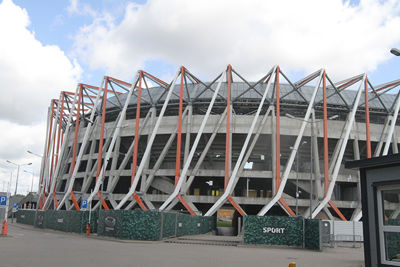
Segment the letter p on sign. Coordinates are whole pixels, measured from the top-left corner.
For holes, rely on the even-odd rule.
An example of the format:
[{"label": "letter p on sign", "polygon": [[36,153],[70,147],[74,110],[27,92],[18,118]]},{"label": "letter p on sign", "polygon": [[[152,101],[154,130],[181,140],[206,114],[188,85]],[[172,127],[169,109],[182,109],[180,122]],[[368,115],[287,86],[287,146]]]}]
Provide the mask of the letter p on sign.
[{"label": "letter p on sign", "polygon": [[0,196],[0,205],[6,205],[7,203],[7,197],[5,196]]}]

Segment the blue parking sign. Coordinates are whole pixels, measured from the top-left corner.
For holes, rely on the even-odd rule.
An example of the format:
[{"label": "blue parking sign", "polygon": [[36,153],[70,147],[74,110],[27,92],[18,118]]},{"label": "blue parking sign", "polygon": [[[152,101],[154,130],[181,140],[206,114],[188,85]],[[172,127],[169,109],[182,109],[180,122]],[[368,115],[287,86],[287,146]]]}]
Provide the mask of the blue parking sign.
[{"label": "blue parking sign", "polygon": [[7,196],[0,196],[0,206],[3,206],[4,204],[4,207],[7,203]]},{"label": "blue parking sign", "polygon": [[81,209],[87,209],[87,200],[81,200]]}]

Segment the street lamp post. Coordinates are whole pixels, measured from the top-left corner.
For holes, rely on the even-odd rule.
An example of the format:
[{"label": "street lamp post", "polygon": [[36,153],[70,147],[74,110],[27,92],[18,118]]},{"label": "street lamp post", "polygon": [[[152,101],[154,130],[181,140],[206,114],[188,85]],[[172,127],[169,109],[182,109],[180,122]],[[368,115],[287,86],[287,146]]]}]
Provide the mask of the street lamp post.
[{"label": "street lamp post", "polygon": [[[37,157],[41,158],[42,160],[43,163],[43,155],[38,154],[33,152],[29,150],[26,151],[26,152]],[[38,192],[40,189],[40,177],[39,176],[38,188]],[[30,190],[33,191],[33,189]],[[38,175],[40,176],[42,175]],[[39,192],[38,193],[39,195]]]},{"label": "street lamp post", "polygon": [[33,188],[34,176],[34,172],[30,172],[26,170],[23,170],[24,172],[32,174],[32,176],[31,187],[30,192],[33,192]]},{"label": "street lamp post", "polygon": [[30,154],[34,155],[38,157],[43,158],[43,156],[39,154],[33,152],[29,150],[25,151]]},{"label": "street lamp post", "polygon": [[32,164],[31,162],[26,164],[19,164],[12,162],[8,160],[5,161],[9,163],[17,166],[17,171],[16,184],[15,191],[14,195],[17,195],[18,181],[19,176],[19,172],[20,166],[30,165]]}]

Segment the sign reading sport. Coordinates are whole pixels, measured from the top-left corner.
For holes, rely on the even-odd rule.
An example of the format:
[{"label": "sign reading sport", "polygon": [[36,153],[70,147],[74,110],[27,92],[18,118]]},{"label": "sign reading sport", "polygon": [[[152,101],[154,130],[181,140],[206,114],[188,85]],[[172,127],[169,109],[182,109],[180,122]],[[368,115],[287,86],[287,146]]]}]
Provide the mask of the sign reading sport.
[{"label": "sign reading sport", "polygon": [[284,233],[286,229],[287,228],[283,228],[269,227],[263,227],[263,233],[281,234],[285,234]]}]

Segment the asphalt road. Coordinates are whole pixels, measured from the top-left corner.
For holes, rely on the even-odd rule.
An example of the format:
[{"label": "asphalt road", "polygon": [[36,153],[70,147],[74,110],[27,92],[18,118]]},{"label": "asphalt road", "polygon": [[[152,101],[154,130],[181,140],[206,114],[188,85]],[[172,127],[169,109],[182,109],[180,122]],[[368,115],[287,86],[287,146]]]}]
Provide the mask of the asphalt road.
[{"label": "asphalt road", "polygon": [[239,247],[188,244],[178,244],[161,242],[135,241],[123,241],[112,239],[104,239],[93,237],[88,238],[83,235],[59,232],[50,230],[35,229],[30,226],[15,224],[10,224],[8,237],[0,237],[0,267],[17,266],[39,266],[43,267],[52,266],[60,267],[65,266],[172,266],[269,266],[287,266],[291,261],[296,262],[298,266],[322,266],[326,267],[349,266],[353,267],[364,266],[362,248],[330,248],[320,252],[296,249],[280,248],[237,246]]}]

